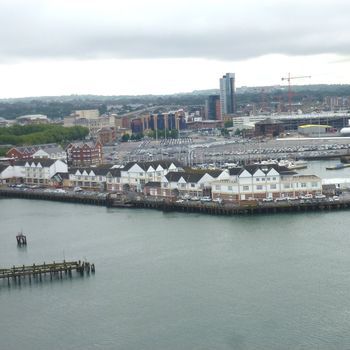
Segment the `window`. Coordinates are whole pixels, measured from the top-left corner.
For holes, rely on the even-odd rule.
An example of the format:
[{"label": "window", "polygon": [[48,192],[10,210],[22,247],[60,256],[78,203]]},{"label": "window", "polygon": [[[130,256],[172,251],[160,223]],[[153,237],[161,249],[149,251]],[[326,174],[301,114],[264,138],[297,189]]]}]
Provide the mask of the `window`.
[{"label": "window", "polygon": [[232,191],[233,190],[232,186],[228,186],[228,191]]},{"label": "window", "polygon": [[272,180],[275,181],[276,179],[276,177],[273,177]]},{"label": "window", "polygon": [[269,177],[268,176],[267,181],[270,181],[272,179]]},{"label": "window", "polygon": [[312,187],[318,187],[318,183],[316,182],[312,182]]},{"label": "window", "polygon": [[289,189],[290,188],[290,184],[284,184],[284,188]]},{"label": "window", "polygon": [[258,185],[256,186],[257,190],[262,190],[263,188],[263,186],[262,185]]},{"label": "window", "polygon": [[301,183],[301,187],[303,188],[307,187],[307,184],[305,183]]},{"label": "window", "polygon": [[275,184],[271,184],[270,187],[270,189],[276,189],[277,187],[277,185]]},{"label": "window", "polygon": [[181,184],[180,185],[181,188],[185,188],[186,186],[187,185],[183,183]]},{"label": "window", "polygon": [[258,178],[256,178],[256,182],[259,182],[261,180]]},{"label": "window", "polygon": [[243,186],[243,191],[249,191],[249,186]]},{"label": "window", "polygon": [[219,185],[215,185],[215,190],[221,190],[221,186]]},{"label": "window", "polygon": [[193,183],[191,183],[191,188],[194,188],[195,186],[195,184]]}]

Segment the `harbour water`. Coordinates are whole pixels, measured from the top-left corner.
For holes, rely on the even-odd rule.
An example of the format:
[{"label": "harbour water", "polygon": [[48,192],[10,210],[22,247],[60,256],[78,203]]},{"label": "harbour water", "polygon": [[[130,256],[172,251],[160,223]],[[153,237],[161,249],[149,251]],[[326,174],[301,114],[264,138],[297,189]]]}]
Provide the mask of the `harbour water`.
[{"label": "harbour water", "polygon": [[[6,350],[30,349],[37,350],[143,349],[147,350],[188,349],[350,349],[350,217],[349,212],[309,213],[227,217],[219,217],[196,214],[166,213],[148,210],[112,209],[83,205],[12,199],[0,199],[0,267],[21,264],[67,259],[86,259],[96,264],[96,275],[36,283],[7,286],[7,282],[0,282],[0,348]],[[21,229],[27,234],[28,247],[19,249],[16,245],[15,235]]]}]

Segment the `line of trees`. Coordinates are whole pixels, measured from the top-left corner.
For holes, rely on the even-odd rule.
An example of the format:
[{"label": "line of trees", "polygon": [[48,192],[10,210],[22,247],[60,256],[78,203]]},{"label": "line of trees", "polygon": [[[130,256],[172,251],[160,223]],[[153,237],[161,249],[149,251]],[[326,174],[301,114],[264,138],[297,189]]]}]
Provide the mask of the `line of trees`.
[{"label": "line of trees", "polygon": [[53,125],[40,124],[36,125],[25,125],[27,126],[16,125],[4,128],[0,128],[0,145],[28,145],[50,143],[64,143],[76,140],[84,139],[89,133],[89,129],[81,126],[65,127],[58,125]]}]

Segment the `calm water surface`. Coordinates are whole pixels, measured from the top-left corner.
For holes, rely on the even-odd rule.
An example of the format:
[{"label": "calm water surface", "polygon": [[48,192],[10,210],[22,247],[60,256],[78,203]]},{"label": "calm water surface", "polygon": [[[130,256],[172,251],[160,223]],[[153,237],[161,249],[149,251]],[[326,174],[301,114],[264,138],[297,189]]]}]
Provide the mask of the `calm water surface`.
[{"label": "calm water surface", "polygon": [[[7,283],[0,282],[0,349],[58,350],[123,349],[147,350],[186,349],[350,349],[350,212],[294,214],[247,217],[215,217],[193,214],[170,213],[142,210],[111,210],[100,207],[11,199],[0,199],[0,266],[67,259],[86,259],[96,263],[96,275],[89,277],[58,280],[7,287]],[[25,250],[16,248],[15,235],[22,227],[30,242]]]}]

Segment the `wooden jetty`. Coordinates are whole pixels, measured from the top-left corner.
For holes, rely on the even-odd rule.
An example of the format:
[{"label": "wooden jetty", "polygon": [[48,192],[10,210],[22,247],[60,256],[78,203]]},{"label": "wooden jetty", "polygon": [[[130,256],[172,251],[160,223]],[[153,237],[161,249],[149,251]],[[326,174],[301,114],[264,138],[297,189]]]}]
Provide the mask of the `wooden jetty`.
[{"label": "wooden jetty", "polygon": [[55,262],[47,264],[45,263],[37,265],[37,264],[30,265],[14,266],[10,268],[0,269],[0,279],[7,279],[8,285],[10,285],[11,280],[15,283],[21,284],[21,281],[27,278],[30,284],[32,280],[41,282],[45,276],[49,276],[51,281],[54,278],[62,280],[63,276],[72,277],[73,270],[79,274],[79,275],[83,276],[86,274],[95,273],[95,266],[93,263],[78,261],[64,261],[62,262]]},{"label": "wooden jetty", "polygon": [[155,209],[167,212],[174,211],[192,213],[200,213],[214,215],[268,214],[286,212],[320,211],[329,210],[339,210],[350,209],[350,197],[343,198],[338,201],[315,200],[302,202],[292,201],[277,203],[257,203],[259,202],[249,203],[241,202],[240,204],[222,203],[223,204],[211,202],[206,203],[187,201],[179,203],[172,200],[157,199],[142,197],[133,199],[117,198],[113,198],[110,194],[105,198],[99,198],[97,194],[93,196],[85,197],[75,194],[54,194],[42,192],[13,190],[14,189],[0,188],[0,197],[31,199],[47,200],[98,205],[109,207],[122,208],[134,208]]}]

